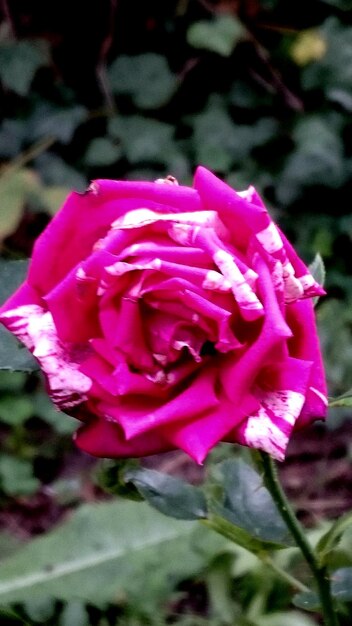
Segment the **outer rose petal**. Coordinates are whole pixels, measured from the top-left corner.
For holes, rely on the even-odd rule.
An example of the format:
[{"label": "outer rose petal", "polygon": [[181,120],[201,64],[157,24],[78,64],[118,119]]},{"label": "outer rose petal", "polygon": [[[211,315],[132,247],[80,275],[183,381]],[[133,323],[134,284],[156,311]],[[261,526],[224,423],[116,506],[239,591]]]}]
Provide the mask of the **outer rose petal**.
[{"label": "outer rose petal", "polygon": [[142,206],[146,206],[155,211],[164,211],[166,206],[175,212],[182,211],[186,208],[190,211],[196,211],[200,209],[199,197],[196,191],[187,187],[174,187],[152,183],[97,180],[91,185],[90,190],[84,194],[72,193],[58,213],[38,239],[34,248],[28,281],[41,295],[53,288],[77,264],[88,256],[97,240],[106,235],[112,223],[121,215]]},{"label": "outer rose petal", "polygon": [[107,421],[103,419],[93,418],[78,430],[75,437],[75,441],[79,448],[89,454],[100,457],[114,458],[123,457],[139,457],[168,451],[174,448],[156,431],[150,431],[129,441],[125,440],[121,427],[115,423]]},{"label": "outer rose petal", "polygon": [[297,421],[296,428],[302,428],[316,419],[325,419],[327,412],[327,390],[324,369],[317,331],[313,305],[310,300],[302,300],[287,306],[287,317],[289,325],[293,332],[293,336],[289,343],[289,349],[292,356],[312,362],[312,368],[308,388],[306,394],[306,400],[301,413]]}]

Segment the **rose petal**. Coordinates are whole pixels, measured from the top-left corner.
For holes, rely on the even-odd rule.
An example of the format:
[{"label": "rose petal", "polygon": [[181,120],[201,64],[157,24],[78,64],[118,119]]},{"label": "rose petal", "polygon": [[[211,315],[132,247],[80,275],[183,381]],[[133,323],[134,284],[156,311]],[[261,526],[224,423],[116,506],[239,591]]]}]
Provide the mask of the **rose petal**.
[{"label": "rose petal", "polygon": [[111,458],[138,457],[169,451],[172,447],[169,442],[165,441],[162,436],[158,431],[151,431],[140,436],[127,441],[120,426],[115,423],[107,421],[104,419],[94,418],[78,430],[75,437],[75,441],[78,447],[85,452],[94,456]]},{"label": "rose petal", "polygon": [[29,274],[29,283],[43,295],[62,280],[71,269],[90,254],[95,243],[106,235],[112,223],[118,216],[141,206],[141,202],[152,210],[163,211],[167,203],[177,212],[187,207],[187,211],[196,211],[200,209],[199,197],[195,190],[185,187],[173,187],[152,183],[121,181],[109,181],[99,180],[94,182],[89,191],[84,194],[72,193],[61,209],[37,240],[34,249]]},{"label": "rose petal", "polygon": [[127,440],[157,427],[165,424],[167,429],[172,422],[192,421],[196,417],[216,407],[220,403],[214,391],[215,370],[211,368],[204,368],[191,384],[185,390],[178,394],[172,400],[152,404],[150,400],[142,403],[140,396],[122,398],[118,406],[110,406],[101,402],[98,409],[107,417],[114,420],[122,426]]},{"label": "rose petal", "polygon": [[314,309],[312,302],[308,300],[302,300],[298,302],[290,304],[287,308],[287,320],[289,325],[292,330],[293,335],[288,343],[290,354],[294,357],[312,362],[313,363],[307,391],[305,404],[296,425],[299,428],[303,427],[310,423],[317,418],[325,419],[327,411],[327,390],[321,353],[315,320]]},{"label": "rose petal", "polygon": [[259,410],[248,417],[230,436],[230,440],[235,441],[254,448],[263,450],[280,461],[284,460],[287,446],[292,432],[304,404],[310,374],[312,366],[311,362],[288,358],[278,364],[273,364],[262,372],[254,393],[260,404]]}]

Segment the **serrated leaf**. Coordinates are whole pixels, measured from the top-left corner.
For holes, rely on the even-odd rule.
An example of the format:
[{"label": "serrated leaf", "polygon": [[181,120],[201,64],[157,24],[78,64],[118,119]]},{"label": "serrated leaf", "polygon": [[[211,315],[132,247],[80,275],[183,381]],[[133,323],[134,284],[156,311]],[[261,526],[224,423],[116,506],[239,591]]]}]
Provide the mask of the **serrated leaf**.
[{"label": "serrated leaf", "polygon": [[352,512],[349,512],[334,522],[331,527],[320,539],[316,547],[316,552],[320,565],[322,566],[328,563],[330,555],[340,542],[342,535],[349,527],[352,527]]},{"label": "serrated leaf", "polygon": [[143,109],[153,109],[158,108],[164,105],[170,100],[177,88],[177,78],[170,70],[166,60],[164,56],[150,52],[134,56],[120,55],[112,64],[109,70],[110,85],[114,93],[123,95],[127,94],[131,96],[136,106]]},{"label": "serrated leaf", "polygon": [[262,478],[255,470],[240,459],[229,459],[219,464],[216,468],[214,476],[215,484],[222,487],[222,499],[219,492],[215,493],[215,497],[210,499],[209,505],[211,513],[210,522],[215,528],[214,524],[218,526],[218,532],[221,532],[243,547],[255,553],[261,552],[271,549],[280,549],[292,545],[292,540],[272,498],[269,492],[263,484]]},{"label": "serrated leaf", "polygon": [[[195,574],[204,566],[204,557],[198,547],[197,530],[193,522],[178,521],[165,517],[144,503],[114,502],[85,505],[76,510],[69,520],[46,535],[32,541],[4,563],[0,569],[0,603],[22,602],[28,599],[48,596],[67,601],[81,599],[89,602],[93,597],[96,604],[112,600],[123,594],[126,598],[139,595],[144,601],[153,594],[168,593],[179,580]],[[207,544],[207,533],[201,540]]]},{"label": "serrated leaf", "polygon": [[191,520],[205,518],[207,513],[205,497],[200,489],[177,478],[154,470],[143,468],[126,471],[124,475],[125,481],[133,483],[141,494],[152,506],[165,515],[178,519]]},{"label": "serrated leaf", "polygon": [[48,65],[49,59],[48,45],[44,40],[30,41],[23,40],[14,42],[5,42],[0,47],[0,76],[1,80],[5,86],[20,95],[25,96],[28,94],[32,81],[38,69],[43,66]]},{"label": "serrated leaf", "polygon": [[[326,272],[324,262],[320,254],[317,253],[312,263],[308,267],[309,270],[316,282],[322,286],[325,284]],[[317,296],[312,299],[314,306],[317,304],[320,298]]]},{"label": "serrated leaf", "polygon": [[[37,363],[28,351],[20,345],[13,335],[0,324],[0,370],[25,371],[32,371],[39,368]],[[24,260],[14,261],[8,261],[0,259],[0,305],[14,292],[24,279],[26,275],[28,267],[28,262]]]},{"label": "serrated leaf", "polygon": [[316,281],[318,283],[323,287],[325,283],[326,273],[324,262],[320,254],[318,252],[313,261],[308,268],[313,277]]},{"label": "serrated leaf", "polygon": [[195,48],[204,49],[214,52],[222,56],[227,57],[231,55],[236,45],[243,37],[246,31],[243,25],[235,15],[219,15],[210,20],[198,21],[191,25],[187,32],[187,40],[189,44]]}]

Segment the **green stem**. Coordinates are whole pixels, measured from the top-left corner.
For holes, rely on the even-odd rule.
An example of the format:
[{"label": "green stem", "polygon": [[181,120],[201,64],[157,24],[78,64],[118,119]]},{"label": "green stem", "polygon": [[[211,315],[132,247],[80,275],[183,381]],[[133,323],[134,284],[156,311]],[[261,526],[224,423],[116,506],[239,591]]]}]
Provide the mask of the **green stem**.
[{"label": "green stem", "polygon": [[279,577],[287,582],[290,586],[298,591],[303,592],[309,592],[310,590],[309,588],[293,576],[284,570],[274,562],[268,554],[266,554],[262,557],[258,556],[262,561],[265,564],[273,570]]},{"label": "green stem", "polygon": [[298,521],[290,504],[283,490],[279,481],[276,467],[272,458],[266,453],[260,451],[260,456],[264,473],[264,481],[274,500],[282,517],[290,531],[302,553],[315,579],[322,610],[325,626],[339,626],[338,620],[331,594],[329,575],[325,566],[321,567],[319,565],[314,552],[306,538],[304,530]]}]

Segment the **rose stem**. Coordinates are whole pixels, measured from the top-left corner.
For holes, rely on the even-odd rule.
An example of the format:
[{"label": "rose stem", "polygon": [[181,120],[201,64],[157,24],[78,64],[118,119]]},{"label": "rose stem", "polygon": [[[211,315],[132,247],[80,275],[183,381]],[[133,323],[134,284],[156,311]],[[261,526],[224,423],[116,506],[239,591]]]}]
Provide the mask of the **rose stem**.
[{"label": "rose stem", "polygon": [[264,472],[264,481],[274,500],[283,519],[290,531],[302,553],[316,581],[318,595],[320,600],[325,626],[339,626],[339,622],[333,604],[333,599],[331,595],[330,582],[329,576],[326,567],[319,565],[314,552],[306,538],[304,530],[300,523],[299,523],[279,481],[277,470],[276,466],[271,456],[263,452],[259,452]]}]

